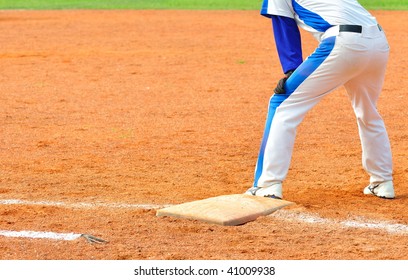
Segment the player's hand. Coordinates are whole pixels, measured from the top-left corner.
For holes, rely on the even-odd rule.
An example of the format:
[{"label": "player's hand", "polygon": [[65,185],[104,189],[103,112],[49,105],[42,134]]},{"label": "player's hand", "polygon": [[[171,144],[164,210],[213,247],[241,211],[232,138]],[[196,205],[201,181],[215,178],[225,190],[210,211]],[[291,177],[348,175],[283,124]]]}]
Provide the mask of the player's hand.
[{"label": "player's hand", "polygon": [[274,88],[274,93],[279,94],[284,94],[285,92],[284,86],[286,82],[286,81],[291,75],[294,71],[288,71],[284,77],[278,81],[278,83],[275,89]]}]

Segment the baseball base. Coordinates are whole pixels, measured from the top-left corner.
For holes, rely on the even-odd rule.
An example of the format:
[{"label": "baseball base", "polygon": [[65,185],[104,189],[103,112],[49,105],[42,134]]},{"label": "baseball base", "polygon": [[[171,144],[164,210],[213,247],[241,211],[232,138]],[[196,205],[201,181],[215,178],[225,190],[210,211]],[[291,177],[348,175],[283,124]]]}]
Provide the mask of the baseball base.
[{"label": "baseball base", "polygon": [[286,206],[294,204],[295,203],[283,200],[254,196],[243,194],[233,194],[214,197],[196,201],[189,202],[161,209],[156,212],[156,216],[165,216],[188,219],[201,221],[213,224],[228,226],[232,226],[241,225],[254,220],[261,216],[266,216]]}]

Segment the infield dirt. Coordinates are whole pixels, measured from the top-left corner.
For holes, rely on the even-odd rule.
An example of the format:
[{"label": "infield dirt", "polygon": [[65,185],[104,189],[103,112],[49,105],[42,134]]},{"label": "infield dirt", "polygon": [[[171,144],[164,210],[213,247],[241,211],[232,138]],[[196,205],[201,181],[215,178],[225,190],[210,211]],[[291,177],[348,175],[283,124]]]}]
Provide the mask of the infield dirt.
[{"label": "infield dirt", "polygon": [[[250,186],[264,125],[268,100],[281,73],[269,21],[253,11],[0,11],[0,200],[17,199],[34,202],[99,203],[100,207],[76,208],[53,205],[0,205],[0,230],[18,231],[22,230],[85,233],[109,240],[107,244],[89,244],[83,240],[63,241],[0,237],[1,259],[323,259],[408,259],[408,231],[388,232],[380,229],[346,227],[340,221],[351,220],[408,225],[408,175],[407,73],[408,31],[403,23],[408,14],[400,11],[373,11],[387,34],[392,48],[384,89],[378,107],[385,121],[392,145],[397,199],[389,200],[363,196],[362,190],[369,181],[361,166],[361,151],[355,118],[344,89],[336,90],[311,111],[299,128],[291,167],[284,188],[284,199],[297,203],[280,214],[260,218],[253,222],[238,227],[223,227],[195,221],[155,217],[156,209],[113,208],[100,205],[125,204],[146,204],[157,206],[180,203],[226,194],[242,193]],[[292,215],[313,215],[334,223],[313,223],[283,218]],[[304,33],[304,56],[312,52],[318,43]]]}]

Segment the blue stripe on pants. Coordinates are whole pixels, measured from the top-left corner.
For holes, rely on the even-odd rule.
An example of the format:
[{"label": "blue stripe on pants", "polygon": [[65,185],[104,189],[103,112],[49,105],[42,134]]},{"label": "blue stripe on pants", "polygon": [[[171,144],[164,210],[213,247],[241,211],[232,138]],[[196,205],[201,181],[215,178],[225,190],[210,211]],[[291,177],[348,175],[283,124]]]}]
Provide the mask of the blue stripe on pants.
[{"label": "blue stripe on pants", "polygon": [[336,37],[330,37],[321,42],[321,43],[314,53],[305,60],[288,79],[285,85],[286,94],[274,94],[271,98],[269,104],[268,113],[266,121],[264,133],[256,166],[254,185],[257,188],[259,179],[262,174],[264,166],[265,148],[267,144],[270,130],[274,116],[278,107],[311,75],[325,60],[329,56],[335,45]]}]

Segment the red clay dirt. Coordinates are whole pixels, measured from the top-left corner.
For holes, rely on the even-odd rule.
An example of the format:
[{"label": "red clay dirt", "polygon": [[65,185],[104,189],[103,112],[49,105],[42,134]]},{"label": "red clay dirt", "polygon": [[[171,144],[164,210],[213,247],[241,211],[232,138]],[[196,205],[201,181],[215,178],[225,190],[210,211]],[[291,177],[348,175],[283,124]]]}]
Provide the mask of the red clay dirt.
[{"label": "red clay dirt", "polygon": [[[269,22],[256,11],[0,11],[0,201],[0,231],[40,231],[62,233],[87,233],[109,241],[105,244],[89,244],[82,237],[73,241],[0,237],[1,259],[169,259],[407,259],[408,253],[408,171],[407,78],[408,31],[402,23],[408,14],[400,11],[373,11],[387,34],[392,48],[384,89],[378,107],[386,123],[392,146],[395,172],[396,200],[386,200],[364,196],[362,190],[369,181],[361,166],[361,152],[355,118],[343,88],[333,92],[309,113],[299,128],[292,164],[284,188],[284,198],[297,204],[241,226],[226,227],[179,219],[156,217],[156,208],[226,194],[242,193],[251,185],[254,167],[263,130],[268,101],[281,72]],[[396,225],[398,230],[346,226],[344,220]],[[305,56],[314,50],[316,43],[311,36],[303,34]],[[320,218],[324,222],[311,222],[307,215]],[[82,207],[74,207],[75,203],[90,203]],[[11,200],[20,200],[26,203],[5,203]],[[147,209],[133,207],[147,204]]]}]

